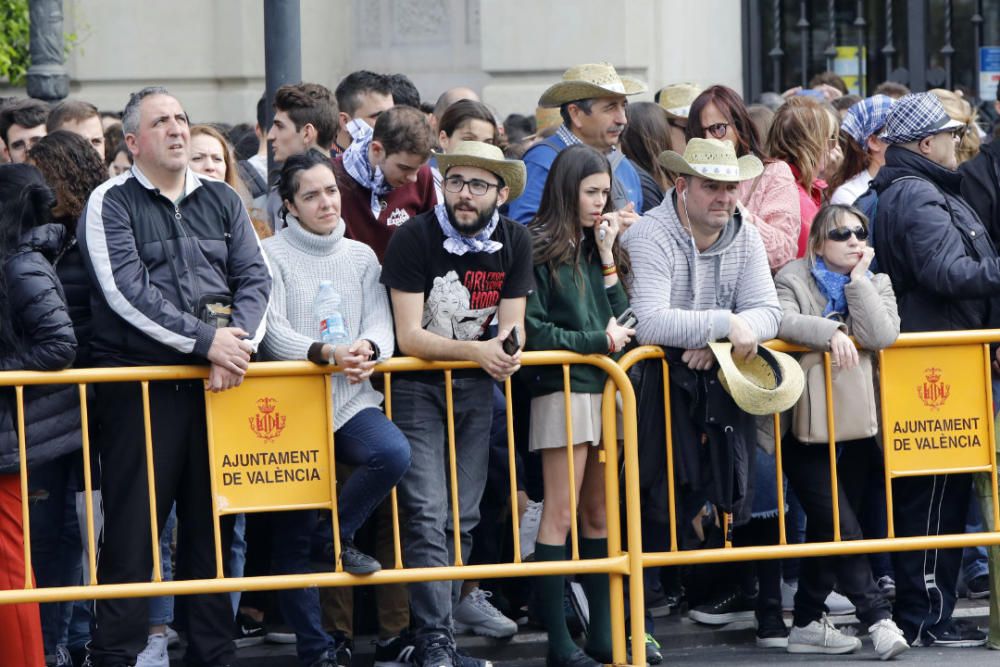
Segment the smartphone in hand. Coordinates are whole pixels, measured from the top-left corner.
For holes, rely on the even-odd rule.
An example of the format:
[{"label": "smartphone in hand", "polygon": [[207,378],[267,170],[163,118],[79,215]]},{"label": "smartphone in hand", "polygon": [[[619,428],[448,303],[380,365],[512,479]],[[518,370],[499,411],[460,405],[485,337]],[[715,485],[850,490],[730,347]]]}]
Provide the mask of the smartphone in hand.
[{"label": "smartphone in hand", "polygon": [[512,356],[519,350],[521,345],[518,333],[518,327],[514,326],[509,334],[502,342],[502,348],[507,355]]},{"label": "smartphone in hand", "polygon": [[630,307],[617,318],[617,323],[621,326],[633,330],[638,321],[637,317],[631,307]]}]

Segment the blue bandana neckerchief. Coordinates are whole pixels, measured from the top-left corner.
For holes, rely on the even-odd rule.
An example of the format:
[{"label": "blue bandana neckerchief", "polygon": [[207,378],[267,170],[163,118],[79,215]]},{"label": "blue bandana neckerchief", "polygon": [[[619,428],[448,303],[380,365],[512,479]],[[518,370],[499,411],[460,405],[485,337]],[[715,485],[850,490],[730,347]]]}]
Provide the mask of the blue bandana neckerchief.
[{"label": "blue bandana neckerchief", "polygon": [[468,252],[484,252],[490,254],[495,253],[503,247],[502,243],[490,239],[500,220],[499,212],[495,211],[488,225],[473,237],[462,235],[454,228],[449,218],[445,204],[439,204],[433,208],[437,219],[445,238],[443,246],[446,251],[452,254],[461,256]]},{"label": "blue bandana neckerchief", "polygon": [[[848,315],[848,305],[845,290],[846,285],[851,281],[851,276],[830,271],[821,257],[817,257],[811,271],[820,291],[828,300],[823,312],[823,318],[835,313],[840,314],[845,320]],[[870,278],[873,274],[869,271],[865,274]]]},{"label": "blue bandana neckerchief", "polygon": [[368,151],[372,141],[373,131],[371,127],[361,119],[354,119],[347,124],[347,129],[353,140],[351,144],[343,153],[342,158],[344,168],[351,177],[362,186],[371,191],[371,212],[377,220],[382,211],[381,199],[393,189],[385,180],[385,176],[380,167],[372,168],[369,162]]}]

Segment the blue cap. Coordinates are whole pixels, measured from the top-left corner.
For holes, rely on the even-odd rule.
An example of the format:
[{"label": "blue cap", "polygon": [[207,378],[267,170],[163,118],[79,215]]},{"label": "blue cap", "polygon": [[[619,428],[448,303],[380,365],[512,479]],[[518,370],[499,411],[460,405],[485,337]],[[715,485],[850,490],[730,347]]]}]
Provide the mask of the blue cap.
[{"label": "blue cap", "polygon": [[963,126],[962,122],[952,120],[947,114],[938,98],[933,93],[918,93],[904,96],[897,101],[884,126],[879,138],[889,144],[906,143]]},{"label": "blue cap", "polygon": [[865,151],[868,137],[879,132],[884,125],[894,105],[897,100],[885,95],[874,95],[856,103],[848,109],[842,121],[841,129],[854,139]]}]

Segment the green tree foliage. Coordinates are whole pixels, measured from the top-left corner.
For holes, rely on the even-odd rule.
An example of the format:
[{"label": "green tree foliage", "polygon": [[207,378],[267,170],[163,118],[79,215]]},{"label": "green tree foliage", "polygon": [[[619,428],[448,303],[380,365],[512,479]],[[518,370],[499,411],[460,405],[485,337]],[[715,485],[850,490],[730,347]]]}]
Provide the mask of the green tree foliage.
[{"label": "green tree foliage", "polygon": [[0,78],[6,78],[15,86],[23,85],[27,70],[30,64],[29,45],[29,33],[30,29],[28,0],[0,0]]}]

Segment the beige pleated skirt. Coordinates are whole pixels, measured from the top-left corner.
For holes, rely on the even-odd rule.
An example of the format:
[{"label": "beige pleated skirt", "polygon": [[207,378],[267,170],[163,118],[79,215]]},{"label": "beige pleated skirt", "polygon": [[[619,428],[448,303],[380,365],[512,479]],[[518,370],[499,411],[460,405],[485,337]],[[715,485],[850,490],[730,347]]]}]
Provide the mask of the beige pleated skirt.
[{"label": "beige pleated skirt", "polygon": [[[531,417],[529,437],[529,451],[567,446],[565,410],[565,396],[563,392],[556,392],[551,394],[533,398],[531,402]],[[574,444],[582,444],[599,445],[602,437],[602,394],[570,393],[570,408],[572,416],[572,432]],[[616,395],[617,409],[617,440],[623,439],[620,397]]]}]

